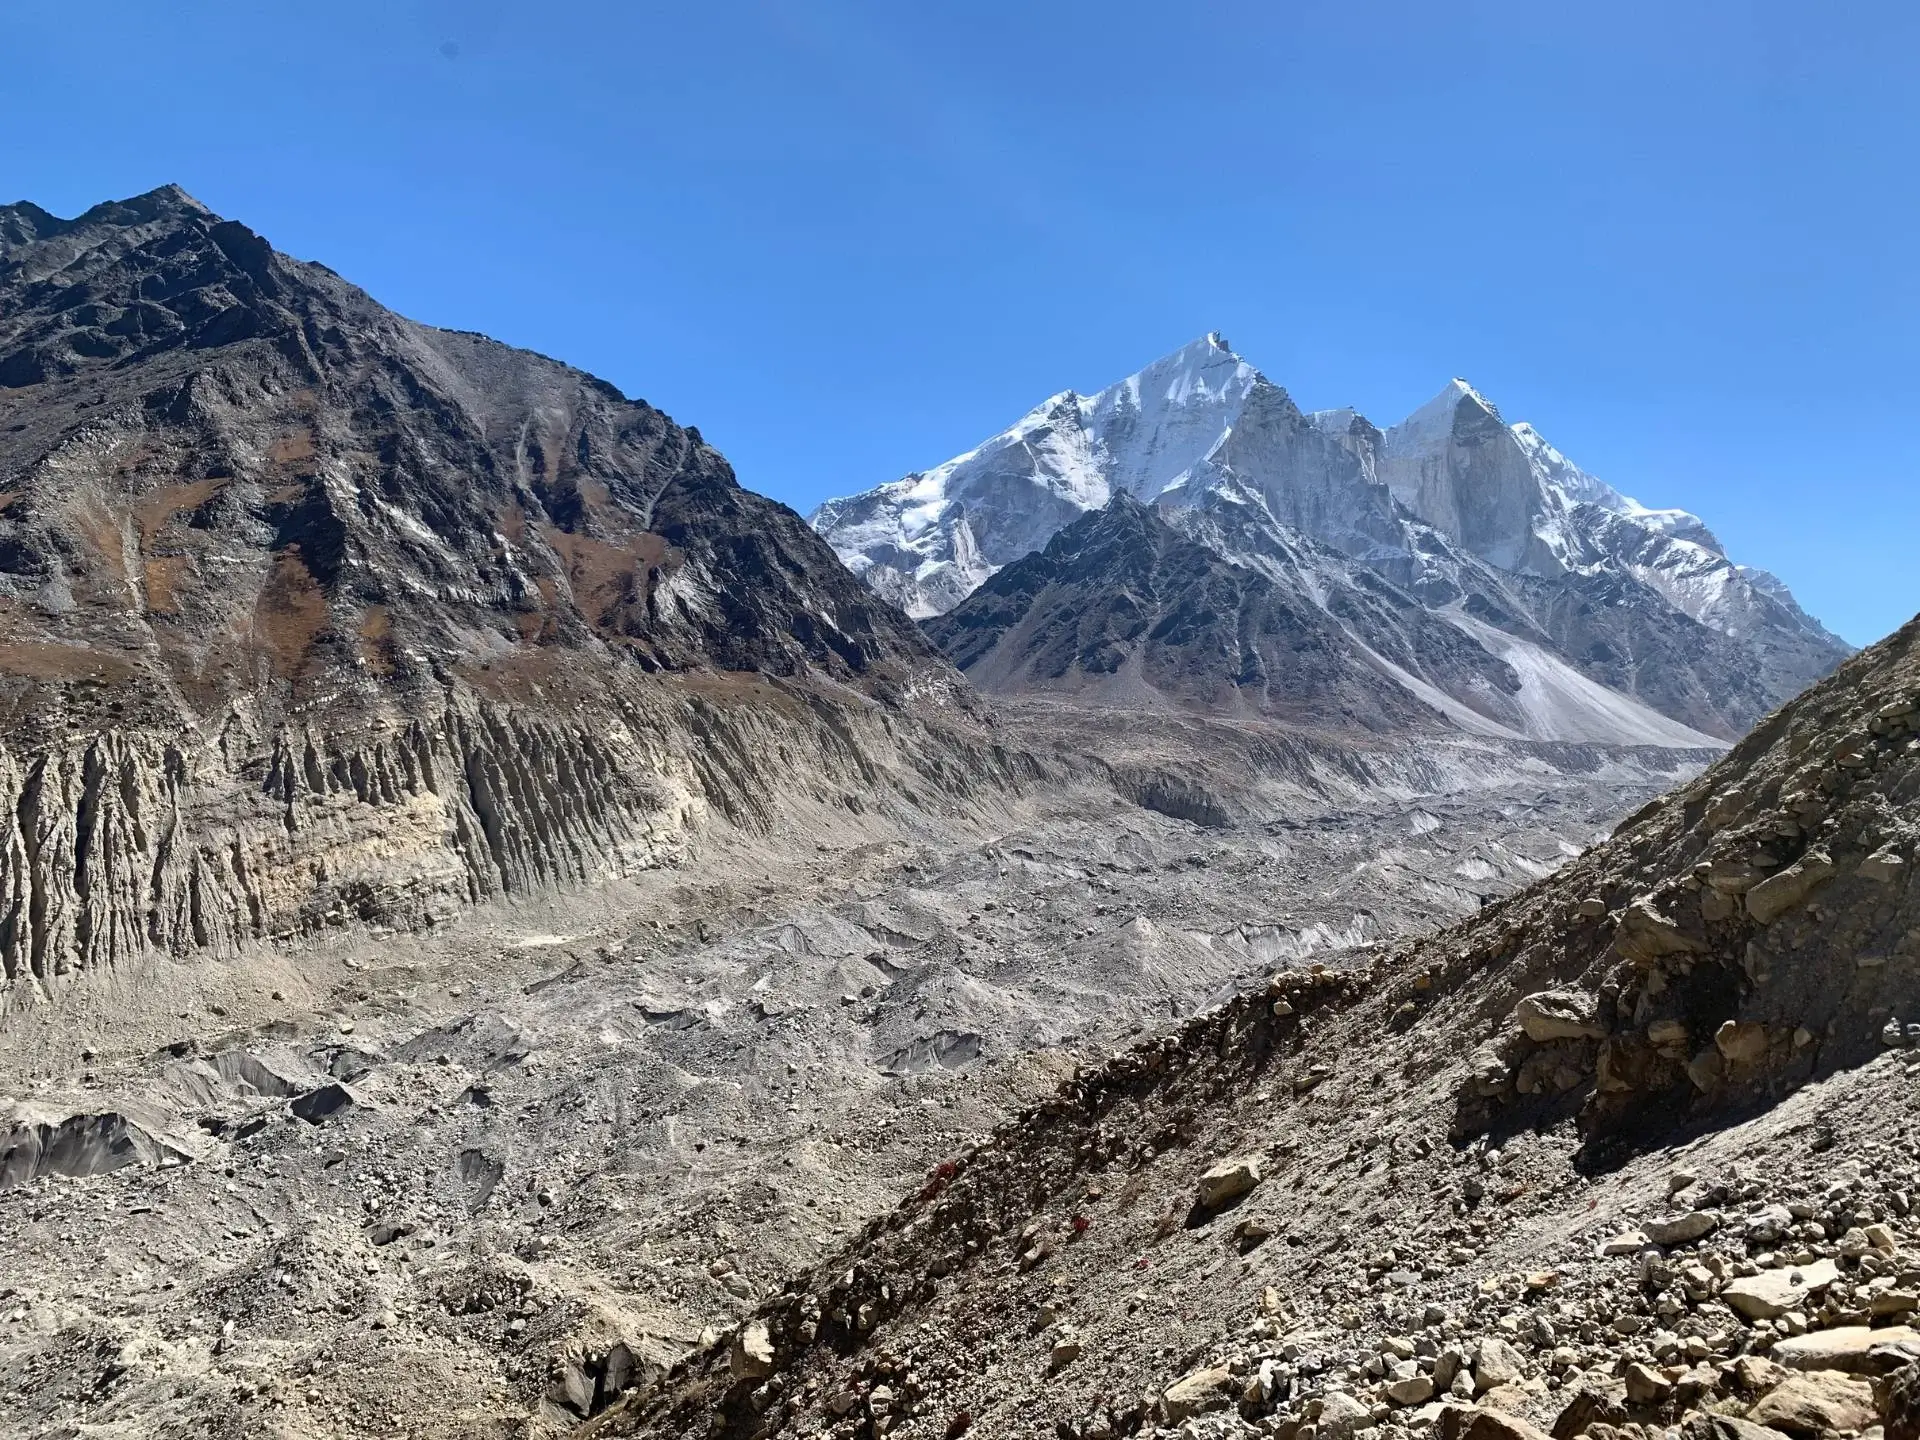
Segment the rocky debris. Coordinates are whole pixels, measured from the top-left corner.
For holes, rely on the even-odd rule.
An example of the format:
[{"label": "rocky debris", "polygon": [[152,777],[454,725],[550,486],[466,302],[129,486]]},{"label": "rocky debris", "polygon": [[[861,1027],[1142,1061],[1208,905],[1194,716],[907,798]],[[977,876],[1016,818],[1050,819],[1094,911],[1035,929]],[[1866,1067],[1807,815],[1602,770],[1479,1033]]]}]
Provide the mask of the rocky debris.
[{"label": "rocky debris", "polygon": [[1544,1433],[1519,1416],[1494,1408],[1464,1406],[1445,1408],[1435,1420],[1433,1428],[1437,1440],[1546,1440]]},{"label": "rocky debris", "polygon": [[[828,1392],[848,1367],[910,1354],[934,1412],[959,1408],[1010,1433],[1136,1434],[1422,1434],[1471,1402],[1567,1440],[1645,1440],[1651,1433],[1807,1435],[1837,1420],[1859,1429],[1866,1376],[1773,1363],[1767,1351],[1793,1337],[1900,1320],[1920,1272],[1912,1204],[1920,1179],[1908,1049],[1879,1044],[1882,967],[1854,964],[1855,941],[1910,927],[1910,898],[1840,872],[1813,891],[1820,920],[1788,945],[1776,919],[1758,961],[1744,910],[1707,921],[1702,853],[1729,844],[1769,874],[1796,858],[1770,818],[1765,853],[1744,818],[1769,784],[1807,786],[1793,768],[1834,752],[1820,737],[1895,686],[1920,693],[1912,626],[1777,717],[1705,780],[1636,816],[1564,872],[1426,942],[1376,947],[1337,970],[1289,971],[1077,1076],[955,1160],[955,1172],[767,1305],[771,1324],[813,1295],[824,1322],[780,1367],[785,1397]],[[806,1434],[816,1411],[710,1384],[711,1359],[694,1355],[677,1382],[615,1414],[612,1434]],[[1878,848],[1892,815],[1846,777],[1874,776],[1872,795],[1908,795],[1913,764],[1903,730],[1896,750],[1853,750],[1828,789],[1786,802],[1802,835],[1834,814]],[[1223,1156],[1258,1156],[1266,1176],[1226,1220],[1186,1212],[1197,1176]],[[1535,1037],[1520,1022],[1520,1001],[1560,990],[1590,996],[1595,1035]],[[1055,1371],[1048,1336],[1028,1329],[1034,1295],[1070,1293],[1079,1357]],[[1207,1414],[1168,1419],[1167,1387],[1218,1370],[1231,1399]],[[1034,1219],[1076,1213],[1088,1226],[1028,1264]],[[1581,897],[1612,896],[1613,926],[1577,914]],[[1645,900],[1635,933],[1663,941],[1616,946],[1634,900]]]},{"label": "rocky debris", "polygon": [[[196,1409],[248,1434],[282,1415],[269,1388],[238,1398],[260,1366],[317,1380],[315,1431],[388,1440],[396,1407],[416,1440],[462,1440],[496,1422],[551,1436],[650,1387],[705,1330],[721,1344],[752,1311],[1014,1110],[1178,1004],[1189,1011],[1240,985],[1311,1018],[1337,958],[1367,934],[1430,928],[1556,862],[1631,787],[1651,784],[1639,760],[1578,751],[1520,764],[1496,744],[1355,748],[1336,738],[1162,720],[1151,729],[1151,762],[1220,795],[1240,786],[1242,818],[1208,830],[1095,785],[1002,818],[984,841],[969,818],[886,841],[876,814],[821,815],[802,846],[716,824],[699,865],[643,873],[614,887],[453,918],[430,934],[301,948],[294,979],[275,956],[161,971],[175,983],[212,974],[240,992],[222,994],[221,1034],[176,1049],[191,1002],[156,988],[152,1015],[54,1007],[17,1017],[0,1046],[10,1085],[31,1086],[41,1037],[70,1035],[63,1115],[158,1100],[169,1142],[197,1158],[183,1167],[159,1153],[85,1184],[29,1183],[0,1212],[0,1272],[37,1267],[46,1295],[81,1296],[112,1273],[111,1323],[133,1335],[239,1323],[217,1366],[185,1380]],[[29,1432],[59,1410],[72,1329],[24,1333],[0,1301],[0,1430]],[[1051,754],[1097,754],[1144,773],[1143,728],[1095,716],[1029,712],[1007,722]],[[1076,1193],[1050,1205],[1049,1253],[1028,1273],[1042,1283],[1113,1224],[1104,1201]],[[172,1381],[86,1393],[85,1415],[163,1436]],[[1042,1363],[1068,1324],[1083,1350],[1057,1377],[1105,1367],[1113,1340],[1069,1304],[1033,1343]],[[1284,1252],[1290,1239],[1256,1203],[1259,1190],[1219,1222],[1237,1255]],[[368,1103],[317,1128],[288,1115],[287,1099],[336,1080]],[[1208,1160],[1247,1153],[1274,1165],[1266,1136],[1197,1157],[1164,1196],[1178,1232]],[[268,1230],[328,1236],[325,1260],[291,1269]],[[941,1035],[981,1035],[981,1054],[963,1064],[937,1064]],[[1308,1094],[1341,1082],[1341,1066],[1311,1057],[1296,1078]],[[888,1061],[921,1041],[937,1063],[888,1078]],[[1400,791],[1438,778],[1448,789],[1410,803]],[[1467,863],[1486,877],[1465,890],[1446,878]],[[425,1412],[402,1397],[425,1388],[446,1402]],[[1260,981],[1278,963],[1290,977],[1270,993]],[[1010,1216],[1006,1243],[1034,1217]]]},{"label": "rocky debris", "polygon": [[1216,1163],[1202,1174],[1196,1188],[1196,1205],[1203,1211],[1217,1210],[1247,1195],[1260,1183],[1264,1174],[1262,1162],[1258,1157],[1237,1157]]},{"label": "rocky debris", "polygon": [[[1501,914],[1487,941],[1513,944],[1534,982],[1511,1003],[1551,990],[1593,995],[1598,1039],[1536,1039],[1521,1025],[1482,1048],[1471,1087],[1463,1087],[1460,1128],[1472,1134],[1529,1097],[1583,1091],[1583,1124],[1594,1139],[1662,1108],[1694,1116],[1778,1094],[1836,1066],[1858,1064],[1882,1044],[1904,1048],[1907,1032],[1897,1012],[1900,986],[1920,977],[1920,924],[1910,888],[1864,876],[1862,867],[1871,856],[1909,853],[1919,837],[1899,817],[1915,771],[1913,711],[1903,709],[1920,683],[1911,624],[1833,680],[1816,685],[1694,784],[1628,822],[1610,844],[1577,861],[1548,908],[1518,900]],[[1595,925],[1574,885],[1615,895],[1617,908]],[[1829,955],[1844,983],[1822,979]]]},{"label": "rocky debris", "polygon": [[1913,1440],[1920,1432],[1920,1360],[1892,1372],[1876,1391],[1881,1404],[1886,1440]]},{"label": "rocky debris", "polygon": [[156,1117],[131,1115],[120,1111],[87,1112],[28,1102],[0,1101],[0,1191],[48,1175],[74,1177],[99,1175],[132,1165],[178,1164],[193,1154],[184,1141],[171,1135]]}]

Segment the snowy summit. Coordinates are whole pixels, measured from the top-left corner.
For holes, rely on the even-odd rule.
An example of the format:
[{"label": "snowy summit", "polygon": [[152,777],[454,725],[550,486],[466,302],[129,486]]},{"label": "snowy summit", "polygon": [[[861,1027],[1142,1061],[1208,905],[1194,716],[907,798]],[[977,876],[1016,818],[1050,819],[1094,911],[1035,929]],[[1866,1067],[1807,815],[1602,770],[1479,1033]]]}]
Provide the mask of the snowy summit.
[{"label": "snowy summit", "polygon": [[[1399,423],[1382,430],[1352,410],[1305,411],[1214,331],[1093,395],[1060,392],[987,441],[941,465],[821,506],[811,522],[866,584],[919,620],[949,612],[1003,567],[1041,549],[1067,525],[1123,494],[1153,506],[1168,521],[1237,564],[1297,572],[1303,563],[1354,562],[1453,622],[1452,631],[1500,655],[1517,676],[1511,641],[1550,657],[1577,680],[1624,693],[1707,735],[1732,735],[1839,661],[1848,648],[1804,613],[1777,578],[1733,564],[1703,520],[1682,510],[1649,508],[1582,470],[1527,424],[1508,424],[1492,402],[1458,378]],[[1529,727],[1540,738],[1568,738],[1544,722]]]}]

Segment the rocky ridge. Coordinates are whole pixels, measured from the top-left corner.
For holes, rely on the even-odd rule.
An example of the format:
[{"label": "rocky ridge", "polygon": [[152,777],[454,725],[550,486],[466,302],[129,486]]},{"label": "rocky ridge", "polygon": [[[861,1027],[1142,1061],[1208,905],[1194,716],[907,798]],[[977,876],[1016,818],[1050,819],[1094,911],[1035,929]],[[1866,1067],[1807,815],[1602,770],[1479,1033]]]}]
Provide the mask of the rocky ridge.
[{"label": "rocky ridge", "polygon": [[[1666,746],[1712,753],[1716,740],[1582,677],[1530,646],[1490,628],[1442,618],[1378,573],[1302,536],[1250,527],[1227,506],[1176,529],[1156,510],[1119,491],[1108,504],[1067,526],[1038,551],[998,571],[956,607],[921,624],[972,683],[993,694],[1054,693],[1097,704],[1151,709],[1175,707],[1293,722],[1411,733],[1453,728],[1516,740],[1527,737],[1584,743]],[[1246,564],[1223,558],[1237,548]],[[1229,544],[1227,526],[1246,545]]]},{"label": "rocky ridge", "polygon": [[1920,1239],[1912,1225],[1920,1115],[1909,1074],[1908,1010],[1920,988],[1920,890],[1912,884],[1920,761],[1920,620],[1790,704],[1699,779],[1654,803],[1556,875],[1437,936],[1327,968],[1291,969],[1162,1038],[1097,1065],[945,1162],[852,1246],[771,1296],[738,1331],[618,1409],[595,1434],[1110,1435],[1118,1434],[1503,1437],[1824,1437],[1906,1426],[1914,1335],[1900,1323],[1920,1305]]},{"label": "rocky ridge", "polygon": [[[1044,549],[999,571],[954,610],[925,622],[926,631],[973,683],[995,693],[1045,689],[1133,708],[1178,707],[1378,730],[1424,728],[1431,714],[1387,676],[1367,666],[1357,649],[1312,600],[1254,571],[1229,564],[1123,493],[1055,535]],[[1479,653],[1463,640],[1456,651]]]}]

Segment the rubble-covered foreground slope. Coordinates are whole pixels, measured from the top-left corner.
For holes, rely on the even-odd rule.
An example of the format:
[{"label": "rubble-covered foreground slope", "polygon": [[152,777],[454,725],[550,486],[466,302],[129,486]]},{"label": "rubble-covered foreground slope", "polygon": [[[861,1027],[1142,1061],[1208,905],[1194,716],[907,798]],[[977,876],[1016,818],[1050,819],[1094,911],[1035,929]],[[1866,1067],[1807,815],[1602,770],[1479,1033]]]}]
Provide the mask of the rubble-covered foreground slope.
[{"label": "rubble-covered foreground slope", "polygon": [[1908,1058],[1920,988],[1920,621],[1913,622],[1777,713],[1703,776],[1645,809],[1556,875],[1428,940],[1378,948],[1346,965],[1283,968],[1262,986],[1081,1074],[977,1144],[957,1149],[857,1241],[763,1301],[749,1321],[598,1422],[597,1435],[1096,1436],[1138,1433],[1343,1440],[1356,1433],[1615,1440],[1678,1432],[1695,1440],[1767,1440],[1861,1433],[1912,1434],[1911,1381],[1869,1383],[1920,1351],[1901,1321],[1920,1308],[1920,1113]]}]

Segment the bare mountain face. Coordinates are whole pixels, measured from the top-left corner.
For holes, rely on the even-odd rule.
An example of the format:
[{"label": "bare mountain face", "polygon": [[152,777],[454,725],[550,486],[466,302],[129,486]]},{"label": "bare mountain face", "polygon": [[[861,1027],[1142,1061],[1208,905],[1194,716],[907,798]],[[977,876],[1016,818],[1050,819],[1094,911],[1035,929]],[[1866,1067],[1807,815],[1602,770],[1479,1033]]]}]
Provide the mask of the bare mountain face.
[{"label": "bare mountain face", "polygon": [[1665,1434],[1696,1440],[1820,1440],[1861,1433],[1911,1434],[1920,1375],[1920,1162],[1914,1079],[1920,1070],[1920,619],[1784,708],[1713,766],[1550,877],[1432,937],[1278,971],[1180,1028],[1086,1068],[983,1139],[946,1157],[852,1242],[763,1301],[736,1330],[626,1401],[590,1433],[660,1436],[1245,1436],[1605,1440]]},{"label": "bare mountain face", "polygon": [[618,873],[668,857],[707,806],[764,817],[775,793],[821,800],[968,784],[951,744],[920,733],[926,714],[970,724],[965,688],[911,625],[853,581],[794,513],[745,490],[696,432],[570,367],[478,337],[396,317],[321,266],[294,260],[171,187],[61,221],[28,204],[0,208],[0,760],[0,1000],[57,989],[62,976],[150,951],[223,950],[355,921],[417,926],[483,896]]},{"label": "bare mountain face", "polygon": [[[1309,595],[1351,572],[1303,544],[1371,569],[1482,648],[1520,710],[1497,723],[1534,739],[1590,734],[1610,701],[1585,693],[1584,680],[1693,729],[1729,740],[1843,659],[1848,647],[1804,614],[1776,578],[1732,563],[1704,523],[1682,511],[1648,509],[1580,470],[1525,424],[1508,426],[1489,402],[1458,380],[1401,424],[1383,431],[1352,411],[1303,412],[1286,393],[1212,334],[1096,395],[1056,395],[1003,433],[944,465],[820,507],[811,522],[873,588],[921,619],[950,611],[1000,569],[1043,547],[1053,534],[1121,492],[1158,507],[1170,521],[1235,564],[1258,569]],[[1476,727],[1460,710],[1488,712],[1449,686],[1429,694],[1418,663],[1408,692],[1455,723]]]},{"label": "bare mountain face", "polygon": [[1347,635],[1312,599],[1260,573],[1227,563],[1217,552],[1188,539],[1124,492],[1056,534],[1045,548],[996,573],[956,609],[925,622],[925,629],[974,683],[994,692],[1049,690],[1132,709],[1176,708],[1386,730],[1430,725],[1430,713],[1385,675],[1369,667]]}]

